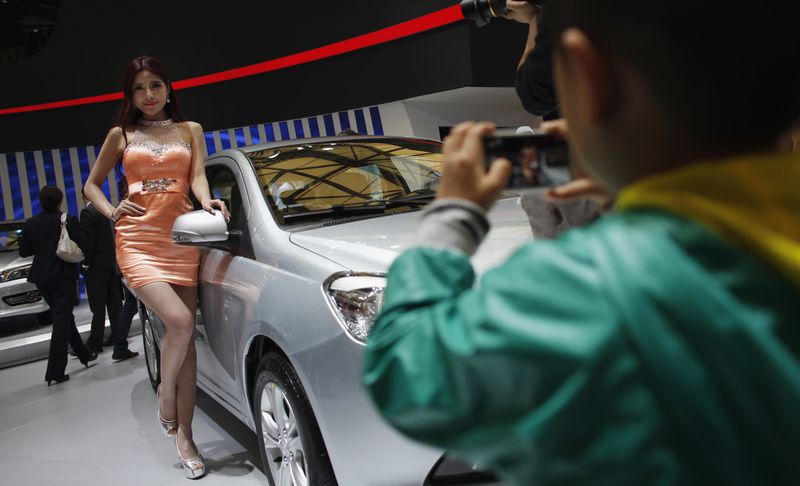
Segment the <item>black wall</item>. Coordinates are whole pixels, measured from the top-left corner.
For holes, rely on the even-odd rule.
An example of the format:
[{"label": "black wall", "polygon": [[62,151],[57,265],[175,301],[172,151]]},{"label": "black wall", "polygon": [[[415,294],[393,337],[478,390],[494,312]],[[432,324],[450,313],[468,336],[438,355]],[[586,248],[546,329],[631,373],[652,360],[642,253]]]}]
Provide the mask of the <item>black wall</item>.
[{"label": "black wall", "polygon": [[[386,27],[453,5],[454,0],[353,0],[290,2],[229,0],[225,2],[204,0],[115,2],[91,0],[63,0],[56,28],[46,47],[26,61],[0,65],[0,109],[89,96],[119,91],[122,68],[131,58],[144,53],[163,59],[173,81],[248,65],[321,46]],[[524,44],[526,29],[521,25],[499,19],[481,30],[464,21],[405,39],[305,65],[251,77],[177,92],[185,116],[211,130],[318,114],[381,103],[464,86],[512,86],[515,66]],[[0,116],[0,152],[95,144],[101,142],[119,107],[119,101],[84,106]]]}]

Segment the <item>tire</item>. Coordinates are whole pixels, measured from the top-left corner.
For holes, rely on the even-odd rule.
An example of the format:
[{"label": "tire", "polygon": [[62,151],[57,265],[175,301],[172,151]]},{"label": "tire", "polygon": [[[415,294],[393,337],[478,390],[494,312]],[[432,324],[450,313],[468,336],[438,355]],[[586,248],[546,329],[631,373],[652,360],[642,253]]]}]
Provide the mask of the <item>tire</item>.
[{"label": "tire", "polygon": [[142,330],[143,346],[148,376],[151,385],[155,391],[160,383],[160,348],[154,328],[153,315],[142,306],[139,314],[142,321]]},{"label": "tire", "polygon": [[276,353],[268,353],[261,360],[257,369],[254,390],[254,416],[261,458],[265,474],[271,486],[337,486],[337,484],[323,440],[303,387],[294,369],[285,357]]}]

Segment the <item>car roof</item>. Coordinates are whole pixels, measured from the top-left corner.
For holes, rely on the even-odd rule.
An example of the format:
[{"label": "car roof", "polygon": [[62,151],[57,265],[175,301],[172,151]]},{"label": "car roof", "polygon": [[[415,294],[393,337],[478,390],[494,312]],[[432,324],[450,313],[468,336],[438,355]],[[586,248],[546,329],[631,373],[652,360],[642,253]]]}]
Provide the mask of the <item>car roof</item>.
[{"label": "car roof", "polygon": [[210,158],[220,155],[231,155],[232,152],[238,152],[246,155],[252,153],[268,149],[312,144],[337,142],[335,143],[356,142],[373,142],[401,140],[405,140],[413,142],[440,145],[442,142],[430,139],[418,137],[396,136],[381,136],[359,135],[351,136],[334,136],[296,139],[279,141],[264,143],[229,149],[215,153]]}]

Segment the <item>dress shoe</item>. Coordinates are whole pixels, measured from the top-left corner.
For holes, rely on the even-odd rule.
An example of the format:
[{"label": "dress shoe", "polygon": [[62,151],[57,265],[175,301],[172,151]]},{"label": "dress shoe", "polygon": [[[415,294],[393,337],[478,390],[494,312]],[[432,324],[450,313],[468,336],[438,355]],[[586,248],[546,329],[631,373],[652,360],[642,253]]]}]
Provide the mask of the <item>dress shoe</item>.
[{"label": "dress shoe", "polygon": [[139,356],[139,353],[128,349],[120,351],[114,351],[112,355],[112,360],[119,361],[125,360]]},{"label": "dress shoe", "polygon": [[99,355],[95,352],[91,352],[87,359],[84,361],[85,360],[80,360],[83,365],[87,368],[89,367],[88,363],[97,359]]},{"label": "dress shoe", "polygon": [[87,343],[86,346],[89,350],[89,351],[94,353],[98,353],[98,354],[103,352],[103,348],[102,345],[96,345],[93,343],[91,344]]},{"label": "dress shoe", "polygon": [[48,387],[54,382],[57,384],[62,383],[69,380],[70,376],[66,374],[61,377],[53,379],[46,379],[46,380]]}]

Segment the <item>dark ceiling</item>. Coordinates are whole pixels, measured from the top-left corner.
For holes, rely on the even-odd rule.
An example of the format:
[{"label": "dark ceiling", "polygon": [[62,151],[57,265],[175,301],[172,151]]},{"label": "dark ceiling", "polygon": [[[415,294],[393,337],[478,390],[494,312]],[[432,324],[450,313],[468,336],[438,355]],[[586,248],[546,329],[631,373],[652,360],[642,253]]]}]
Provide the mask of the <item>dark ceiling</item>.
[{"label": "dark ceiling", "polygon": [[47,42],[55,27],[61,1],[57,0],[0,0],[0,63],[12,63],[28,58],[40,50]]}]

